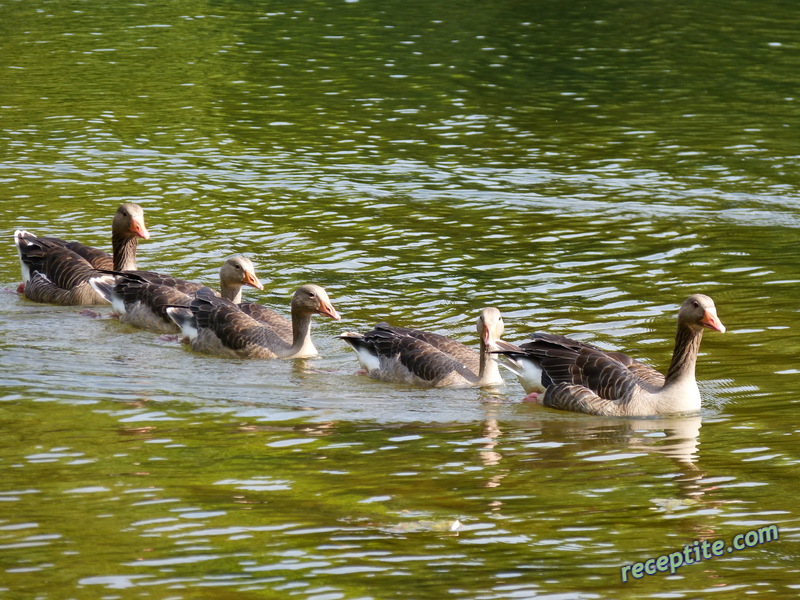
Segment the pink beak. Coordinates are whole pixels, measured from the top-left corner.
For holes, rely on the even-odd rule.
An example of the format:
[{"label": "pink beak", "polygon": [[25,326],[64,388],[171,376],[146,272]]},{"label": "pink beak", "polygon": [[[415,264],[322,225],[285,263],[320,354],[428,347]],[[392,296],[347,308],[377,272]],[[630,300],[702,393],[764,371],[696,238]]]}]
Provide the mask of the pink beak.
[{"label": "pink beak", "polygon": [[500,341],[500,338],[495,338],[489,325],[484,323],[481,337],[483,342],[486,347],[492,350],[495,350],[499,348],[498,342]]},{"label": "pink beak", "polygon": [[252,271],[248,271],[243,275],[242,283],[253,287],[260,290],[263,290],[263,286],[256,276]]},{"label": "pink beak", "polygon": [[149,239],[150,235],[147,229],[143,220],[137,219],[133,219],[131,223],[131,233],[145,240]]},{"label": "pink beak", "polygon": [[318,312],[319,313],[330,317],[337,321],[341,320],[340,316],[335,309],[330,303],[325,302],[322,303]]},{"label": "pink beak", "polygon": [[726,328],[719,319],[715,312],[712,310],[706,310],[704,316],[699,322],[706,327],[715,330],[721,333],[725,333]]},{"label": "pink beak", "polygon": [[482,330],[482,341],[486,346],[490,346],[494,345],[494,341],[492,337],[490,327],[484,322]]}]

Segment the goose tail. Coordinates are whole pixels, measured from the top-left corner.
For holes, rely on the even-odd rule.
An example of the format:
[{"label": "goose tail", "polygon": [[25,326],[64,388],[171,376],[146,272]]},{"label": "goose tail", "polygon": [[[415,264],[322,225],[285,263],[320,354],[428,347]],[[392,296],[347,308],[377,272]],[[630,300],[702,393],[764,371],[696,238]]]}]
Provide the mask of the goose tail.
[{"label": "goose tail", "polygon": [[181,329],[182,334],[190,340],[196,339],[198,335],[198,328],[196,320],[191,310],[186,307],[176,306],[172,306],[165,309],[171,320]]}]

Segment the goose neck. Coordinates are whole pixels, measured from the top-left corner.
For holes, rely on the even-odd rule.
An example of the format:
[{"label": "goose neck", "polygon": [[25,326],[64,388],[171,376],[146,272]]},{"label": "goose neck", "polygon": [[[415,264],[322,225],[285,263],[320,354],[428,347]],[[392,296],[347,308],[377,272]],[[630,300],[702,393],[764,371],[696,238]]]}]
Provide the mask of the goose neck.
[{"label": "goose neck", "polygon": [[138,238],[131,236],[126,236],[113,232],[112,237],[113,260],[114,270],[123,271],[136,270],[136,255],[138,244]]},{"label": "goose neck", "polygon": [[292,310],[292,320],[293,342],[290,351],[290,356],[300,355],[300,356],[316,355],[316,350],[311,339],[311,321],[312,315],[301,311]]},{"label": "goose neck", "polygon": [[478,385],[485,385],[501,381],[501,377],[499,369],[499,365],[491,356],[485,342],[481,338],[480,349],[478,381]]},{"label": "goose neck", "polygon": [[241,284],[230,284],[221,282],[220,287],[220,292],[222,297],[236,304],[240,304],[242,300],[242,288]]},{"label": "goose neck", "polygon": [[694,378],[696,363],[703,332],[702,329],[693,329],[687,326],[679,325],[677,330],[674,350],[671,364],[668,371],[665,382],[665,386],[688,377]]}]

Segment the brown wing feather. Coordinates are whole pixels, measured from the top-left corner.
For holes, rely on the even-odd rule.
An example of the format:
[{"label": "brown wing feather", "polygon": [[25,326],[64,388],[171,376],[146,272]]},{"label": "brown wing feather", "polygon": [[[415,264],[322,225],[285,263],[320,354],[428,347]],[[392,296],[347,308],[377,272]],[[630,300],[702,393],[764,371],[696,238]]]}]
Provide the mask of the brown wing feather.
[{"label": "brown wing feather", "polygon": [[542,401],[543,405],[562,410],[602,416],[617,416],[621,414],[621,404],[599,396],[587,388],[579,385],[572,385],[564,383],[559,383],[548,388]]},{"label": "brown wing feather", "polygon": [[160,285],[172,287],[185,294],[192,294],[207,286],[200,283],[189,281],[166,274],[157,272],[147,271],[130,271],[128,272],[113,272],[115,274],[146,282],[152,285]]},{"label": "brown wing feather", "polygon": [[664,385],[664,377],[660,373],[622,353],[605,351],[591,344],[556,335],[536,333],[532,335],[532,340],[519,347],[526,355],[535,359],[543,370],[543,383],[546,388],[543,403],[551,407],[593,414],[618,414],[632,399],[639,388]]},{"label": "brown wing feather", "polygon": [[25,286],[24,293],[27,298],[35,302],[69,306],[87,306],[108,304],[105,300],[95,292],[88,282],[84,281],[68,289],[55,286],[44,274],[36,272]]},{"label": "brown wing feather", "polygon": [[658,371],[642,363],[623,353],[617,352],[606,352],[605,354],[621,363],[637,377],[646,382],[659,386],[663,386],[666,378]]},{"label": "brown wing feather", "polygon": [[223,346],[244,356],[252,354],[258,347],[267,348],[290,346],[283,341],[277,333],[264,326],[226,299],[212,296],[207,293],[199,293],[190,306],[196,320],[198,327],[208,329],[213,332],[221,342]]},{"label": "brown wing feather", "polygon": [[114,265],[112,256],[102,250],[77,242],[71,242],[62,240],[58,238],[45,237],[44,239],[58,244],[74,252],[83,258],[95,269],[113,269]]},{"label": "brown wing feather", "polygon": [[117,278],[115,292],[123,301],[126,306],[141,304],[148,308],[166,324],[171,324],[172,322],[167,313],[167,309],[171,306],[189,306],[192,296],[171,285],[158,283],[134,277],[122,276]]},{"label": "brown wing feather", "polygon": [[291,321],[275,311],[267,307],[257,303],[243,303],[239,305],[240,310],[276,333],[282,340],[291,345],[293,338],[293,331]]},{"label": "brown wing feather", "polygon": [[405,336],[420,341],[441,352],[448,355],[476,372],[479,370],[479,354],[472,349],[446,336],[440,334],[408,328],[390,326],[385,323],[378,323],[375,328],[389,330],[400,336]]},{"label": "brown wing feather", "polygon": [[370,347],[377,356],[386,358],[395,357],[412,373],[421,379],[434,385],[452,374],[459,375],[468,381],[476,381],[479,365],[479,357],[476,352],[459,343],[438,334],[410,329],[390,326],[381,322],[374,329],[363,336],[362,341]]},{"label": "brown wing feather", "polygon": [[32,274],[31,278],[25,286],[25,296],[32,301],[63,305],[88,305],[107,304],[107,302],[92,289],[88,282],[89,278],[99,274],[85,259],[66,247],[38,238],[26,237],[27,244],[20,248],[21,258],[30,269]]},{"label": "brown wing feather", "polygon": [[583,386],[601,398],[612,401],[625,402],[630,400],[633,393],[641,383],[639,378],[628,368],[617,360],[600,351],[592,350],[582,350],[577,359],[570,369],[572,373],[572,384]]}]

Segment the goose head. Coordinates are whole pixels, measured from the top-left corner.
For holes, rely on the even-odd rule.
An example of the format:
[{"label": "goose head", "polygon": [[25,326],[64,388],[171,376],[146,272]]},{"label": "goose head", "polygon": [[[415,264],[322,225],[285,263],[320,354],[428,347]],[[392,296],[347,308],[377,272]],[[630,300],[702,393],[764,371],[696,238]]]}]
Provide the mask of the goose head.
[{"label": "goose head", "polygon": [[312,284],[308,284],[300,287],[293,296],[291,305],[292,309],[292,314],[296,314],[304,316],[310,316],[313,314],[319,314],[328,316],[338,321],[342,319],[333,306],[326,291],[322,287]]},{"label": "goose head", "polygon": [[247,285],[263,291],[263,286],[256,275],[253,264],[249,258],[241,255],[236,255],[226,260],[220,270],[220,281],[223,287],[240,287],[243,285]]},{"label": "goose head", "polygon": [[477,320],[477,331],[483,344],[489,348],[494,348],[496,343],[502,336],[504,329],[504,323],[500,311],[494,307],[483,308]]},{"label": "goose head", "polygon": [[678,316],[678,324],[696,331],[700,331],[705,328],[723,333],[727,330],[717,315],[715,304],[711,298],[702,294],[694,294],[682,303]]},{"label": "goose head", "polygon": [[150,235],[145,225],[143,210],[140,205],[133,203],[123,203],[117,210],[114,216],[112,224],[112,233],[123,238],[136,238],[149,239]]}]

